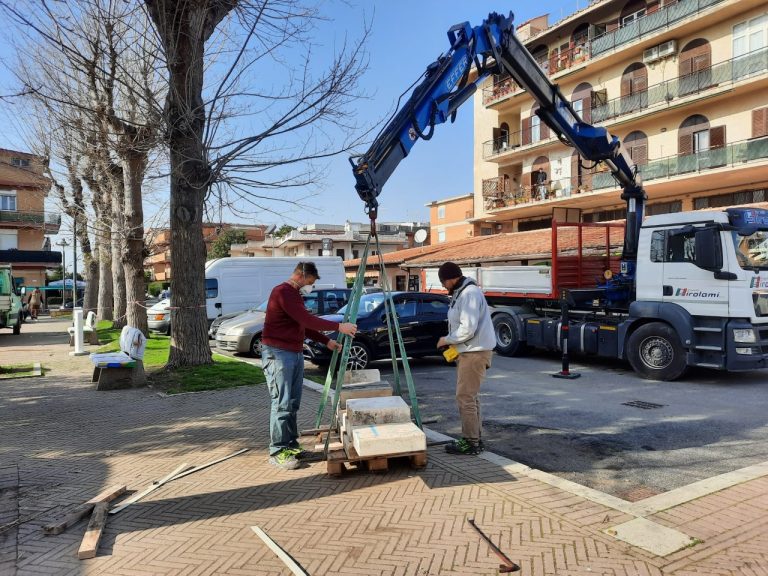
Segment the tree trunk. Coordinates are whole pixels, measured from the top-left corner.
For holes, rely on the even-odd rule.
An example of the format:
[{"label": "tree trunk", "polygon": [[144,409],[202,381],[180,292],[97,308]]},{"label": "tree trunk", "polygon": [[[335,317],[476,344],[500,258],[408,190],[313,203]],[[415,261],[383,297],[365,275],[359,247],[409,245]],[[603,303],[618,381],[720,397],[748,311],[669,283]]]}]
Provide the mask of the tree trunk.
[{"label": "tree trunk", "polygon": [[126,285],[124,269],[122,259],[125,244],[123,236],[124,232],[123,203],[124,192],[122,179],[114,179],[114,187],[112,191],[112,197],[111,208],[112,212],[111,233],[111,263],[113,286],[113,327],[120,328],[126,325]]},{"label": "tree trunk", "polygon": [[113,295],[112,261],[111,246],[111,233],[110,224],[97,226],[97,234],[99,235],[98,246],[99,257],[98,262],[99,270],[98,274],[99,278],[97,317],[101,320],[113,320],[114,316],[113,311],[114,302]]},{"label": "tree trunk", "polygon": [[127,321],[129,325],[142,331],[145,335],[149,335],[146,310],[144,304],[146,289],[143,264],[143,254],[144,250],[143,229],[142,183],[146,164],[146,157],[141,153],[125,152],[123,162],[124,190],[124,210],[126,238],[122,261],[125,275],[127,304]]}]

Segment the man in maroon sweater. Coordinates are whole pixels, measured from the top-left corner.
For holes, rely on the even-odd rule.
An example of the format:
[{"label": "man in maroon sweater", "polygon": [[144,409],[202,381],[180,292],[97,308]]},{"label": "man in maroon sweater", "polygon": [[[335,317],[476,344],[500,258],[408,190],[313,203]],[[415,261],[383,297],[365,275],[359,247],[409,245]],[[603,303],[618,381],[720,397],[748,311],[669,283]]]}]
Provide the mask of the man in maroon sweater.
[{"label": "man in maroon sweater", "polygon": [[340,345],[320,331],[335,331],[351,336],[355,335],[357,328],[354,324],[331,322],[312,315],[305,308],[302,296],[311,292],[314,283],[320,278],[314,262],[299,262],[289,280],[275,287],[270,294],[262,336],[262,363],[271,397],[269,462],[285,470],[297,469],[299,465],[297,458],[301,451],[298,441],[297,414],[300,407],[304,373],[303,342],[306,337],[324,344],[332,351]]}]

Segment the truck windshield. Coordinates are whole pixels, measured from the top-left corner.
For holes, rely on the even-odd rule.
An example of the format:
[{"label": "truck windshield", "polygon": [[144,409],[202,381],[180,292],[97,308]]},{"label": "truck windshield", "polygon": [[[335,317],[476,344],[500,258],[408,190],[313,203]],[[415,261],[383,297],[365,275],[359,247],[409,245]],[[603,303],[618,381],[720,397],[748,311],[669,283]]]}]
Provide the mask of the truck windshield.
[{"label": "truck windshield", "polygon": [[768,231],[759,231],[747,236],[741,236],[736,231],[732,232],[737,260],[741,268],[746,269],[768,269]]}]

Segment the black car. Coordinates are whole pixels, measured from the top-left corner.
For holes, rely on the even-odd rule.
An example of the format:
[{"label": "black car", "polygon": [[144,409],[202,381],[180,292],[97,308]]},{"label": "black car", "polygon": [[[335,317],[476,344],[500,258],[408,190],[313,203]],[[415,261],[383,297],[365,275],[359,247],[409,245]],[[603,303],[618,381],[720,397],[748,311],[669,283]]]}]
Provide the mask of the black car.
[{"label": "black car", "polygon": [[[447,315],[449,306],[449,299],[445,296],[436,294],[413,292],[400,292],[392,294],[406,351],[409,357],[420,357],[440,354],[436,347],[439,339],[448,333]],[[372,293],[361,296],[357,321],[358,331],[352,343],[348,367],[352,369],[365,369],[372,361],[391,357],[383,293]],[[306,339],[304,349],[306,358],[317,365],[329,364],[331,353],[327,347]],[[343,307],[337,314],[323,316],[323,318],[341,323],[347,307]],[[337,333],[328,333],[329,337],[336,339]]]}]

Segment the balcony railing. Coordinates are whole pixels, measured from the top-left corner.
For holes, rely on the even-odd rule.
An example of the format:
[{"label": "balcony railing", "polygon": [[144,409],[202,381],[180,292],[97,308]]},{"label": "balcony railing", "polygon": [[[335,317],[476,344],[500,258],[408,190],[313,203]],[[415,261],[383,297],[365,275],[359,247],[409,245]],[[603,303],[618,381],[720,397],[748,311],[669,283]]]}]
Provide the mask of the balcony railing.
[{"label": "balcony railing", "polygon": [[678,98],[702,92],[711,88],[728,86],[733,83],[768,71],[768,48],[763,48],[744,55],[716,64],[707,69],[666,81],[649,87],[646,91],[631,95],[610,100],[603,105],[592,108],[591,115],[592,122],[602,122],[624,115],[640,111],[656,105],[667,104]]},{"label": "balcony railing", "polygon": [[[574,177],[547,181],[543,184],[530,186],[504,185],[509,181],[502,178],[492,178],[483,181],[483,197],[486,211],[526,204],[532,204],[617,188],[618,185],[610,172],[604,171],[582,175],[581,179]],[[713,169],[727,167],[739,167],[751,162],[768,159],[768,137],[736,142],[723,147],[686,155],[676,155],[653,160],[637,168],[643,182],[647,182],[681,175],[698,173]],[[523,181],[530,181],[530,175],[523,173]]]},{"label": "balcony railing", "polygon": [[[700,12],[713,5],[725,0],[680,0],[675,3],[662,8],[615,30],[605,33],[590,40],[579,40],[577,44],[564,51],[553,51],[538,63],[547,75],[555,74],[616,48],[668,27],[683,19]],[[488,88],[483,89],[483,105],[488,106],[503,100],[518,91],[520,87],[511,79],[505,79]]]},{"label": "balcony railing", "polygon": [[61,215],[59,214],[34,211],[0,210],[0,222],[26,224],[45,225],[53,227],[58,227],[61,223]]},{"label": "balcony railing", "polygon": [[725,0],[679,0],[678,2],[662,8],[655,12],[644,16],[616,30],[601,35],[591,40],[590,53],[593,58],[622,45],[635,41],[672,25],[681,20],[698,13],[715,4],[719,3]]}]

